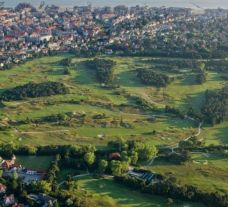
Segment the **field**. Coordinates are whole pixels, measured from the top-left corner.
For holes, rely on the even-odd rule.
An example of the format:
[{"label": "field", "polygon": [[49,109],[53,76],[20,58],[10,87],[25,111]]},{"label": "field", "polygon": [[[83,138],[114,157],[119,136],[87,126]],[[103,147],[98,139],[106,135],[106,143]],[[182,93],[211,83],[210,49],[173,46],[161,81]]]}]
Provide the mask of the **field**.
[{"label": "field", "polygon": [[[148,196],[127,188],[114,182],[111,178],[99,179],[94,179],[90,177],[86,178],[83,178],[78,181],[80,187],[81,187],[93,193],[93,196],[97,196],[101,199],[107,199],[114,203],[118,206],[123,207],[163,207],[167,206],[167,199],[161,198],[163,197],[153,196]],[[170,207],[182,207],[186,206],[193,207],[202,207],[204,206],[196,203],[191,203],[179,201],[175,201],[173,205],[170,205]]]},{"label": "field", "polygon": [[21,165],[24,167],[29,168],[27,169],[43,170],[45,171],[49,169],[51,162],[53,159],[53,157],[51,156],[17,156],[16,163],[16,164]]},{"label": "field", "polygon": [[[116,62],[114,83],[120,87],[108,89],[98,82],[94,71],[87,67],[84,62],[88,60],[87,58],[73,58],[73,65],[69,68],[70,74],[64,75],[65,67],[60,65],[59,61],[71,55],[62,55],[62,56],[42,57],[18,66],[6,71],[0,71],[0,92],[32,81],[38,83],[48,81],[55,81],[64,83],[70,90],[70,94],[27,99],[20,101],[3,102],[4,106],[0,110],[0,142],[13,142],[17,144],[38,145],[67,144],[93,144],[97,147],[103,147],[110,141],[121,137],[127,140],[137,140],[148,143],[152,143],[158,146],[174,144],[196,133],[198,129],[197,124],[187,119],[182,119],[178,117],[164,112],[166,104],[186,112],[191,107],[199,113],[205,99],[205,91],[220,89],[225,86],[226,82],[222,77],[223,73],[217,73],[213,71],[207,71],[207,81],[201,85],[196,84],[193,68],[180,68],[175,72],[167,72],[170,76],[174,77],[174,81],[164,88],[142,85],[135,72],[139,68],[150,68],[160,64],[153,63],[154,60],[164,61],[162,58],[134,57],[102,57],[111,59]],[[167,163],[156,162],[148,168],[159,173],[166,174],[171,173],[175,174],[179,182],[186,184],[192,184],[204,190],[228,192],[227,159],[214,155],[209,154],[206,158],[201,155],[193,155],[193,160],[183,165],[174,165]],[[165,206],[165,201],[157,201],[157,197],[153,199],[145,197],[142,199],[138,193],[127,190],[113,184],[111,180],[85,180],[80,181],[82,185],[103,195],[110,196],[113,201],[123,206],[152,206],[148,203],[154,202],[154,206]],[[204,140],[206,145],[215,144],[227,144],[228,120],[214,126],[203,125],[199,138]],[[68,113],[83,114],[84,118],[83,125],[75,120],[62,123],[50,122],[39,123],[36,121],[49,116]],[[38,157],[18,157],[18,162],[29,168],[48,169],[51,159]],[[74,175],[78,173],[70,170],[64,170],[59,177],[60,181],[68,174]],[[134,100],[137,98],[144,101],[150,108],[145,110]],[[93,118],[98,115],[102,115],[103,119],[97,120]],[[170,61],[181,61],[183,60],[169,58]],[[107,187],[100,189],[99,185]],[[124,200],[125,196],[129,198]]]},{"label": "field", "polygon": [[[204,99],[204,93],[207,88],[211,90],[222,88],[226,82],[220,78],[219,74],[212,72],[208,72],[208,79],[206,83],[200,86],[194,83],[193,76],[191,72],[186,69],[182,69],[176,74],[170,74],[175,77],[175,81],[165,88],[158,89],[154,87],[143,85],[136,76],[136,68],[147,68],[151,67],[150,58],[111,57],[117,62],[115,69],[116,76],[115,81],[120,87],[116,89],[107,89],[101,86],[97,81],[94,71],[87,68],[83,62],[88,59],[82,58],[73,58],[73,65],[70,69],[70,75],[63,75],[64,67],[59,65],[59,61],[69,55],[64,56],[44,57],[31,61],[7,71],[0,71],[0,86],[2,91],[17,86],[30,82],[58,81],[63,83],[70,88],[71,94],[30,99],[19,101],[4,102],[5,107],[0,109],[1,125],[5,126],[9,121],[14,122],[22,121],[27,119],[34,120],[51,115],[70,112],[85,113],[89,120],[83,125],[57,125],[53,123],[46,123],[38,124],[30,123],[17,125],[6,130],[0,131],[0,141],[4,142],[10,139],[16,143],[33,145],[62,144],[73,144],[78,143],[82,144],[93,143],[98,146],[102,146],[117,137],[140,140],[153,143],[157,145],[172,144],[190,135],[196,131],[195,123],[165,114],[161,112],[167,104],[186,110],[191,107],[198,111]],[[204,128],[202,135],[207,144],[223,144],[227,143],[225,136],[228,122],[224,122],[223,124],[217,125],[213,128],[209,127]],[[155,108],[155,110],[143,110],[136,107],[133,97],[139,97]],[[91,116],[104,113],[106,117],[104,121],[107,125],[103,125],[95,123],[91,120]],[[121,119],[132,127],[109,126],[108,123]],[[76,104],[75,101],[83,100],[83,103]],[[155,120],[151,121],[154,116]]]}]

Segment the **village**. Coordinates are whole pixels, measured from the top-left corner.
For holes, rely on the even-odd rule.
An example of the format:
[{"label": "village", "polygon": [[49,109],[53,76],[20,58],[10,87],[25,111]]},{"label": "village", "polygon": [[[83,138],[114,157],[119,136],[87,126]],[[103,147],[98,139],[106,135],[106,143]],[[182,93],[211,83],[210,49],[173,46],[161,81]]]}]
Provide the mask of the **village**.
[{"label": "village", "polygon": [[[73,52],[74,54],[87,55],[102,53],[109,55],[115,54],[119,55],[128,54],[135,54],[145,51],[148,41],[159,41],[163,50],[168,43],[169,35],[175,30],[185,28],[184,24],[196,22],[206,25],[212,23],[218,19],[225,19],[228,13],[227,10],[197,10],[197,12],[192,9],[184,8],[153,8],[140,6],[130,7],[120,5],[113,8],[109,7],[98,8],[94,8],[90,5],[86,6],[76,6],[73,8],[64,10],[54,5],[44,7],[42,4],[38,9],[28,4],[24,3],[18,5],[15,9],[0,7],[0,68],[7,69],[12,64],[16,64],[40,55],[50,55],[54,53]],[[177,39],[182,43],[183,47],[187,47],[188,41],[185,36],[188,32]],[[160,49],[153,43],[150,49]],[[156,40],[159,36],[163,37],[162,40]],[[175,40],[181,34],[175,34]],[[216,44],[216,37],[212,41]],[[206,44],[202,41],[202,48]]]}]

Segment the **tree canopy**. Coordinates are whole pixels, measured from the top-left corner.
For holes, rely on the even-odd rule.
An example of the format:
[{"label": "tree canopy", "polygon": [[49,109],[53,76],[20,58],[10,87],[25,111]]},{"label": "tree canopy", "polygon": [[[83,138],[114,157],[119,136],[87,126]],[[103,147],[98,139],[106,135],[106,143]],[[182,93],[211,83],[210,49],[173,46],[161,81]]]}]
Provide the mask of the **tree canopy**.
[{"label": "tree canopy", "polygon": [[0,95],[0,99],[5,101],[16,100],[21,100],[27,98],[34,98],[38,97],[55,95],[60,94],[65,94],[69,93],[69,89],[63,84],[58,82],[52,82],[48,81],[50,82],[34,83],[31,82],[21,86],[18,86],[14,88],[6,90]]}]

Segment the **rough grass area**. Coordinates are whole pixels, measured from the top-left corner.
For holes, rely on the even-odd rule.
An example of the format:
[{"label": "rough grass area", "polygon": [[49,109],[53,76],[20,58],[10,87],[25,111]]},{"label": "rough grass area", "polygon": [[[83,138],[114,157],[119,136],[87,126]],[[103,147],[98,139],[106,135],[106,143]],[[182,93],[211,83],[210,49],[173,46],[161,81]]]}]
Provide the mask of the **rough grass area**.
[{"label": "rough grass area", "polygon": [[173,165],[169,163],[156,161],[154,162],[153,166],[147,167],[151,170],[165,175],[173,175],[177,178],[177,182],[184,184],[197,186],[199,189],[210,192],[214,192],[217,191],[223,193],[228,193],[228,168],[227,164],[228,162],[228,158],[225,156],[203,153],[205,154],[192,154],[192,161],[182,165]]}]

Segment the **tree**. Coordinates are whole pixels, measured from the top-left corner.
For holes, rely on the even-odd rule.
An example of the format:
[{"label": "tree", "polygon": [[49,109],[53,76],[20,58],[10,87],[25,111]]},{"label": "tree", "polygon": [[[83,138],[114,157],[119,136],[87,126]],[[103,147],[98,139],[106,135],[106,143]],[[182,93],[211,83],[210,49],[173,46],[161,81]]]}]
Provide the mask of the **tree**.
[{"label": "tree", "polygon": [[66,205],[68,206],[72,206],[74,203],[69,197],[66,201]]},{"label": "tree", "polygon": [[167,205],[169,206],[173,205],[174,202],[172,198],[168,198],[167,201]]},{"label": "tree", "polygon": [[3,100],[7,101],[12,100],[21,100],[25,98],[34,98],[44,96],[48,96],[60,94],[65,94],[69,93],[69,89],[63,84],[58,82],[52,82],[48,81],[48,82],[37,83],[33,83],[31,82],[24,85],[15,87],[11,89],[6,90],[0,95],[0,99]]},{"label": "tree", "polygon": [[129,167],[129,163],[128,162],[124,162],[113,160],[112,160],[110,164],[110,168],[113,175],[116,176],[120,176],[125,172],[127,171]]},{"label": "tree", "polygon": [[213,125],[217,123],[222,123],[220,122],[224,121],[227,116],[228,112],[227,104],[228,100],[228,88],[226,85],[224,88],[217,91],[208,91],[208,89],[205,93],[205,102],[201,110],[205,120]]},{"label": "tree", "polygon": [[138,160],[138,153],[134,151],[133,150],[131,157],[131,163],[134,165],[136,165]]},{"label": "tree", "polygon": [[94,152],[87,152],[84,156],[84,161],[85,161],[88,166],[89,164],[89,166],[93,164],[95,160],[95,156]]},{"label": "tree", "polygon": [[102,83],[104,83],[110,85],[113,83],[114,75],[114,67],[116,63],[112,60],[100,59],[97,58],[92,61],[87,61],[86,65],[90,68],[95,69],[96,71],[97,79]]},{"label": "tree", "polygon": [[122,166],[120,161],[112,160],[110,164],[110,168],[113,175],[116,176],[121,176],[122,174]]},{"label": "tree", "polygon": [[18,183],[17,179],[13,179],[12,182],[12,190],[15,191],[16,191],[18,187]]},{"label": "tree", "polygon": [[157,149],[154,145],[145,145],[144,149],[141,151],[142,160],[148,160],[154,158],[157,154],[158,150]]},{"label": "tree", "polygon": [[150,144],[146,144],[141,142],[137,142],[133,141],[134,142],[129,143],[130,150],[133,152],[137,152],[138,154],[139,161],[140,160],[149,160],[153,158],[157,155],[158,150],[157,150],[156,146]]},{"label": "tree", "polygon": [[70,75],[71,73],[69,69],[70,68],[66,68],[63,70],[63,74],[66,75]]},{"label": "tree", "polygon": [[131,160],[131,159],[128,155],[127,151],[122,151],[121,156],[121,160],[127,162],[129,162],[130,164]]},{"label": "tree", "polygon": [[201,70],[201,71],[205,70],[205,63],[201,62],[198,62],[197,64],[197,68]]},{"label": "tree", "polygon": [[104,172],[105,172],[108,165],[108,162],[105,160],[100,160],[98,168],[98,170],[100,174],[104,174]]},{"label": "tree", "polygon": [[16,171],[14,171],[12,176],[13,180],[17,180],[18,179],[18,175]]},{"label": "tree", "polygon": [[157,72],[150,69],[138,69],[137,77],[138,75],[138,77],[144,84],[157,86],[158,87],[166,87],[173,79],[171,78],[167,75],[160,73]]},{"label": "tree", "polygon": [[0,178],[2,178],[3,174],[3,170],[1,168],[0,170]]},{"label": "tree", "polygon": [[61,59],[60,64],[62,66],[70,66],[72,61],[72,59],[70,58],[66,58],[62,60]]},{"label": "tree", "polygon": [[38,192],[46,193],[51,192],[52,188],[51,187],[51,183],[48,182],[44,180],[43,180],[41,181],[40,181],[32,183],[32,186],[31,186],[33,190],[33,191]]}]

